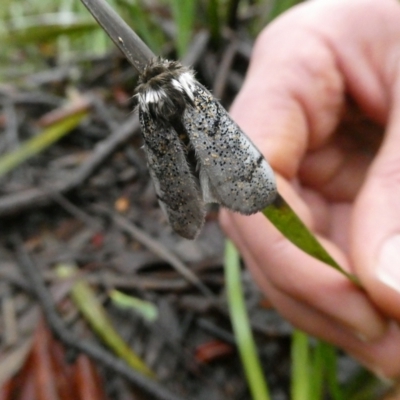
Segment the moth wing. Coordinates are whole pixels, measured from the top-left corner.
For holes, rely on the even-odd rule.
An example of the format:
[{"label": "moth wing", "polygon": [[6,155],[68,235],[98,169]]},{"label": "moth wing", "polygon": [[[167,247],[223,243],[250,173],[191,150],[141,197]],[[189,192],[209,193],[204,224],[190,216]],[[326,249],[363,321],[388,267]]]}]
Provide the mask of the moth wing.
[{"label": "moth wing", "polygon": [[271,168],[259,151],[234,121],[230,117],[225,109],[214,98],[211,93],[197,82],[193,89],[193,105],[186,108],[183,119],[191,143],[195,151],[200,168],[200,183],[203,193],[204,202],[217,202],[230,209],[245,214],[251,214],[261,210],[273,201],[277,192],[274,174]]},{"label": "moth wing", "polygon": [[204,222],[205,210],[198,183],[192,173],[185,156],[185,152],[177,134],[173,128],[154,120],[147,112],[139,109],[139,115],[144,141],[144,146],[147,156],[151,176],[153,180],[160,205],[166,215],[171,226],[175,232],[188,239],[194,239],[201,229]]}]

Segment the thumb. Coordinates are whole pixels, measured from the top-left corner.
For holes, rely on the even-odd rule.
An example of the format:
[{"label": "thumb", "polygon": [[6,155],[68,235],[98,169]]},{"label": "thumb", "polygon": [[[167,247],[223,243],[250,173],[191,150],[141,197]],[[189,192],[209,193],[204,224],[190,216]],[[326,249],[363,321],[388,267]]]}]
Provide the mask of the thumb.
[{"label": "thumb", "polygon": [[[398,94],[394,100],[384,142],[370,170],[356,203],[353,216],[351,236],[354,266],[364,286],[378,307],[388,315],[400,321],[400,182],[400,98]],[[393,93],[399,93],[400,85],[393,85]]]}]

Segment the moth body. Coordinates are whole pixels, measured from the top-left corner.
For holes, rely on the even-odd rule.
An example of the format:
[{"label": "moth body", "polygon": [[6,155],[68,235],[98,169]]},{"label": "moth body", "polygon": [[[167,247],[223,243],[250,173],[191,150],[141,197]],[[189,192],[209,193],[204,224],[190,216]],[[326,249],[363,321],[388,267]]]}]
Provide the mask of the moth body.
[{"label": "moth body", "polygon": [[136,91],[139,105],[139,115],[150,171],[160,203],[173,229],[182,236],[189,239],[195,238],[203,225],[205,214],[205,203],[216,202],[232,210],[245,214],[252,214],[261,210],[273,201],[277,193],[274,175],[269,165],[258,150],[215,98],[195,79],[193,71],[174,61],[155,59],[146,68],[141,77]]}]

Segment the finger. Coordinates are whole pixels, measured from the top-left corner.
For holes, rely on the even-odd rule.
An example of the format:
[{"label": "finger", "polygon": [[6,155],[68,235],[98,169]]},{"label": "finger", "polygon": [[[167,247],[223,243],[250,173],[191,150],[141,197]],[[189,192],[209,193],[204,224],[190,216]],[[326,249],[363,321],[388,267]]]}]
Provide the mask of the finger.
[{"label": "finger", "polygon": [[386,0],[379,2],[372,0],[355,0],[350,3],[344,0],[327,0],[316,2],[309,2],[280,17],[260,35],[256,43],[245,84],[230,110],[235,119],[252,138],[274,168],[288,179],[296,174],[302,156],[306,149],[316,149],[325,143],[333,132],[341,115],[344,104],[345,92],[349,91],[364,111],[376,121],[383,122],[387,119],[388,96],[383,89],[380,77],[374,70],[382,65],[392,68],[395,60],[387,60],[388,47],[393,46],[397,39],[391,36],[391,30],[395,23],[398,5],[395,0]]},{"label": "finger", "polygon": [[[352,326],[344,325],[339,320],[300,301],[275,288],[267,277],[259,263],[255,261],[247,246],[244,245],[242,254],[256,282],[281,315],[298,328],[314,336],[318,337],[343,349],[349,353],[366,367],[382,378],[397,377],[400,373],[400,367],[398,361],[400,354],[400,330],[396,324],[391,324],[389,329],[377,340],[366,341],[366,337],[359,333]],[[234,230],[233,240],[242,243]]]},{"label": "finger", "polygon": [[362,363],[366,367],[376,374],[379,378],[388,379],[393,378],[398,379],[400,372],[399,357],[400,359],[400,330],[396,322],[392,321],[386,333],[379,341],[373,342],[363,343],[359,341],[350,341],[342,347],[347,352]]},{"label": "finger", "polygon": [[231,109],[231,113],[240,126],[248,133],[275,170],[290,179],[297,171],[300,160],[307,148],[319,145],[324,142],[337,124],[343,105],[344,84],[337,68],[335,57],[327,46],[311,31],[299,25],[299,21],[289,17],[280,20],[270,26],[259,36],[254,49],[252,59],[245,82]]},{"label": "finger", "polygon": [[[400,16],[400,7],[398,2],[386,0],[381,7],[371,4],[373,16],[365,19],[363,23],[368,25],[368,31],[360,38],[358,48],[353,55],[360,58],[358,78],[353,81],[352,90],[359,103],[376,112],[383,109],[380,114],[388,123],[383,144],[368,174],[354,208],[350,238],[355,269],[366,289],[378,307],[393,318],[400,320],[400,310],[398,306],[400,299],[400,213],[399,209],[400,189],[400,159],[399,155],[400,141],[400,71],[399,67],[400,53],[400,27],[398,23]],[[351,62],[355,59],[348,54],[346,63],[343,67],[349,76],[354,78],[356,73]]]},{"label": "finger", "polygon": [[[354,339],[363,339],[362,335],[355,331],[353,326],[349,326],[341,321],[324,312],[320,312],[314,307],[304,302],[298,298],[294,298],[289,294],[277,287],[269,277],[262,265],[260,265],[254,255],[248,251],[248,247],[244,246],[241,253],[256,282],[263,292],[280,313],[285,318],[297,327],[313,335],[317,336],[337,345],[343,346],[348,340],[349,334]],[[241,241],[239,239],[239,247],[240,245]]]},{"label": "finger", "polygon": [[359,335],[350,328],[342,324],[327,314],[320,312],[314,308],[300,301],[289,296],[272,285],[257,262],[253,260],[251,254],[245,255],[246,265],[250,270],[254,279],[280,314],[298,328],[312,335],[320,338],[341,347],[348,346],[350,342],[364,340]]},{"label": "finger", "polygon": [[[377,304],[389,315],[400,321],[400,202],[400,99],[398,94],[393,93],[393,104],[391,112],[391,116],[384,143],[372,167],[365,184],[361,192],[355,208],[351,235],[354,261],[361,280]],[[400,87],[399,81],[400,75],[399,70],[399,79],[394,83],[393,92],[399,93]]]},{"label": "finger", "polygon": [[[336,271],[303,252],[282,236],[270,222],[261,214],[245,217],[225,212],[221,217],[222,226],[226,230],[239,246],[240,251],[244,254],[251,254],[254,262],[259,264],[262,268],[267,280],[278,290],[312,307],[320,312],[324,312],[331,318],[346,326],[357,334],[370,339],[383,335],[386,328],[386,321],[377,311],[362,291],[356,288],[344,277]],[[328,249],[339,263],[345,267],[345,257],[339,250],[331,245]],[[296,198],[295,194],[290,192],[290,185],[285,185],[279,180],[279,190],[288,199]],[[295,204],[295,209],[305,221],[310,221],[311,217],[307,216],[308,210]],[[297,198],[297,204],[301,204],[301,200]]]}]

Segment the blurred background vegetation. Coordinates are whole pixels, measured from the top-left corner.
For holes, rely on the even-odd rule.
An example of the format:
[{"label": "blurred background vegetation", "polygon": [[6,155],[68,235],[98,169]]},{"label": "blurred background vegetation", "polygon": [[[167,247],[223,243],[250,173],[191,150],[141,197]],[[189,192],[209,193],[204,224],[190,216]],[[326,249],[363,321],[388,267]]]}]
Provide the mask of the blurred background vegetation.
[{"label": "blurred background vegetation", "polygon": [[[28,2],[8,0],[3,0],[0,12],[0,23],[1,60],[0,79],[5,80],[16,78],[21,74],[39,70],[50,64],[62,65],[102,55],[114,47],[109,39],[79,0],[32,0]],[[266,24],[284,10],[299,2],[295,0],[250,0],[246,1],[228,0],[109,0],[110,4],[142,38],[155,53],[161,55],[175,51],[177,57],[181,58],[186,54],[189,45],[195,34],[201,31],[208,32],[213,47],[217,50],[223,45],[223,39],[229,34],[229,30],[235,30],[253,39]]]}]

